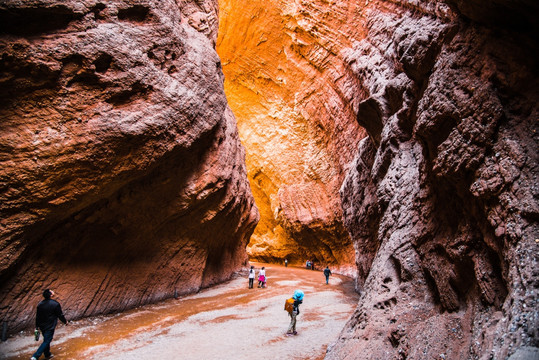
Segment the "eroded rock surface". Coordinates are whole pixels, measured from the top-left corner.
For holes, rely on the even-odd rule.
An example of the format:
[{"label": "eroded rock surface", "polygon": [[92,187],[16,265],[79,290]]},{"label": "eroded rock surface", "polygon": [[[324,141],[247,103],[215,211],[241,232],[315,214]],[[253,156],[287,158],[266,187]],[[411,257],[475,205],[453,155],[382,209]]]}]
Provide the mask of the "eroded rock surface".
[{"label": "eroded rock surface", "polygon": [[246,160],[251,187],[262,216],[248,247],[249,258],[270,262],[283,261],[286,257],[290,263],[302,264],[308,259],[313,260],[316,266],[332,265],[333,269],[354,276],[354,248],[342,221],[342,212],[338,192],[347,169],[365,132],[356,123],[357,104],[356,93],[362,90],[359,82],[346,65],[341,51],[363,37],[362,30],[358,25],[361,14],[357,2],[256,0],[252,1],[220,0],[220,24],[217,50],[222,59],[225,76],[225,87],[230,105],[237,117],[240,136],[248,151]]},{"label": "eroded rock surface", "polygon": [[32,324],[35,306],[43,289],[49,287],[56,290],[70,319],[125,309],[192,291],[226,279],[247,261],[245,248],[258,218],[246,175],[244,150],[239,141],[235,119],[227,104],[220,61],[214,49],[217,27],[217,3],[213,1],[36,1],[3,1],[0,5],[0,184],[0,317],[14,331]]},{"label": "eroded rock surface", "polygon": [[359,100],[358,120],[370,135],[361,142],[359,152],[341,190],[344,218],[358,252],[358,286],[362,295],[357,310],[336,343],[328,349],[327,359],[505,359],[517,351],[522,353],[539,346],[537,293],[539,289],[537,253],[539,249],[538,122],[539,83],[537,73],[537,26],[528,16],[539,9],[531,2],[496,1],[483,8],[484,2],[368,1],[363,11],[366,37],[346,52],[348,63],[366,90]]}]

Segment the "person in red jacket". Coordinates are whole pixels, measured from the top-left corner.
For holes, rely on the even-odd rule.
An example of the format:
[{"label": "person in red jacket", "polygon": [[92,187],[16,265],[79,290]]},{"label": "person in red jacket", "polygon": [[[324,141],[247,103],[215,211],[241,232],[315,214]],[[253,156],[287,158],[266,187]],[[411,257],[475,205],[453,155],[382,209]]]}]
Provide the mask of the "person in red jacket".
[{"label": "person in red jacket", "polygon": [[50,351],[50,344],[53,338],[54,332],[57,324],[57,320],[60,319],[66,326],[68,323],[63,313],[60,304],[51,298],[54,297],[54,292],[47,288],[43,293],[44,300],[39,303],[37,307],[36,320],[36,330],[40,330],[43,336],[43,342],[32,356],[30,360],[37,360],[43,354],[45,355],[45,359],[51,359],[53,356]]}]

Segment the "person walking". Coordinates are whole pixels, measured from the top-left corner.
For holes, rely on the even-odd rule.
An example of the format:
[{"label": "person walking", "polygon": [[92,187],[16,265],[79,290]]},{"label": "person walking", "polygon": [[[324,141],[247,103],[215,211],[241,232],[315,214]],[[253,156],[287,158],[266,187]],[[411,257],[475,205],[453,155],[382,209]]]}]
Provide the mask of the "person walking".
[{"label": "person walking", "polygon": [[288,263],[288,261],[286,258],[284,262],[285,263],[285,267],[287,267]]},{"label": "person walking", "polygon": [[255,274],[254,266],[251,266],[249,272],[249,289],[252,289],[253,287],[254,282]]},{"label": "person walking", "polygon": [[302,290],[295,290],[294,294],[292,297],[293,301],[294,299],[292,311],[288,313],[291,318],[290,324],[288,330],[286,334],[289,336],[293,335],[297,335],[296,327],[297,317],[300,313],[299,309],[299,305],[302,304],[302,301],[304,297],[304,294]]},{"label": "person walking", "polygon": [[262,267],[260,271],[259,270],[258,283],[258,288],[262,287],[263,289],[265,286],[266,280],[265,267]]},{"label": "person walking", "polygon": [[323,272],[324,272],[324,273],[326,280],[326,284],[328,284],[329,280],[329,276],[332,274],[331,271],[327,265],[326,267]]},{"label": "person walking", "polygon": [[46,289],[43,293],[44,300],[37,305],[36,320],[36,331],[40,330],[43,336],[43,342],[32,356],[30,360],[38,360],[43,353],[45,355],[45,359],[51,359],[53,355],[50,350],[50,345],[54,334],[58,318],[66,325],[69,325],[63,313],[60,305],[56,300],[52,299],[55,294],[52,290]]}]

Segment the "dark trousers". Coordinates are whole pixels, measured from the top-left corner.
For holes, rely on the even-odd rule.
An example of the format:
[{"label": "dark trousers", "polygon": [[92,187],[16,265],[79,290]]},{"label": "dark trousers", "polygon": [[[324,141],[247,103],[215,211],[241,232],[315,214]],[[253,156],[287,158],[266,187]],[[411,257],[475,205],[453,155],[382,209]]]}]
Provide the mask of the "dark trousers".
[{"label": "dark trousers", "polygon": [[249,288],[253,288],[254,280],[254,278],[249,278]]},{"label": "dark trousers", "polygon": [[43,342],[39,347],[37,351],[32,355],[37,359],[43,354],[47,357],[51,356],[50,348],[50,344],[53,338],[54,332],[54,328],[53,330],[49,330],[42,332],[43,338]]}]

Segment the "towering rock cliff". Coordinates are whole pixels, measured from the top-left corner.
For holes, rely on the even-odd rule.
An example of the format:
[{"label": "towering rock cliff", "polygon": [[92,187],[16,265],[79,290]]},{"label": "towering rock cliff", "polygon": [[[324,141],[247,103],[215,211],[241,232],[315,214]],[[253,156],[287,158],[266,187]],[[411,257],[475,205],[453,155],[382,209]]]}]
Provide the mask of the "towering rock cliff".
[{"label": "towering rock cliff", "polygon": [[537,358],[539,344],[537,255],[539,243],[538,131],[539,101],[537,24],[530,16],[538,11],[537,3],[504,1],[486,2],[369,1],[363,10],[366,37],[345,52],[348,63],[366,91],[361,95],[357,120],[368,132],[341,189],[344,218],[358,252],[358,285],[362,295],[357,310],[337,341],[328,351],[327,359],[505,359],[512,354],[528,359]]},{"label": "towering rock cliff", "polygon": [[222,65],[212,47],[217,44],[227,81],[225,87],[243,141],[249,149],[247,160],[253,191],[263,217],[247,249],[254,259],[329,262],[348,272],[353,264],[361,297],[357,310],[327,355],[327,359],[477,359],[535,358],[539,344],[537,253],[539,248],[538,125],[537,5],[535,1],[313,0],[222,1],[219,39],[216,1],[94,1],[12,0],[0,2],[0,164],[0,312],[12,330],[31,323],[33,308],[44,286],[58,290],[71,318],[122,309],[187,292],[222,280],[246,261],[245,247],[258,218],[246,179],[243,150],[223,90]]},{"label": "towering rock cliff", "polygon": [[[363,294],[356,312],[336,343],[328,351],[328,359],[505,359],[512,353],[533,354],[538,346],[537,277],[538,225],[538,85],[536,1],[429,1],[421,0],[353,1],[325,0],[303,1],[269,0],[248,2],[220,0],[221,20],[218,44],[226,78],[225,87],[231,106],[238,118],[240,135],[248,150],[247,161],[254,194],[261,209],[261,221],[248,247],[252,257],[273,260],[294,254],[342,264],[349,260],[343,255],[331,257],[321,252],[343,254],[354,246],[358,290]],[[336,187],[340,187],[341,205],[335,205]],[[340,215],[351,239],[342,235]],[[369,134],[364,136],[356,122]]]},{"label": "towering rock cliff", "polygon": [[309,258],[319,266],[330,264],[351,275],[355,273],[354,247],[342,221],[342,211],[338,192],[346,171],[356,152],[359,141],[366,135],[356,121],[358,101],[355,94],[360,84],[344,61],[341,51],[363,37],[362,29],[358,26],[361,6],[355,2],[256,0],[250,1],[220,0],[220,23],[217,50],[222,59],[225,76],[225,88],[230,105],[237,118],[240,137],[248,150],[246,162],[253,193],[262,218],[251,239],[248,249],[250,258],[267,261],[281,261],[286,258],[293,263],[302,263]]},{"label": "towering rock cliff", "polygon": [[191,291],[226,279],[247,261],[245,247],[259,217],[246,176],[244,151],[239,141],[235,119],[227,104],[220,61],[214,49],[217,31],[217,3],[213,1],[92,1],[0,1],[0,317],[13,331],[32,324],[35,306],[43,289],[50,287],[57,291],[70,319],[124,309]]}]

